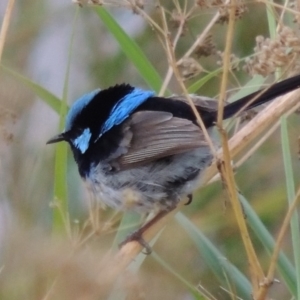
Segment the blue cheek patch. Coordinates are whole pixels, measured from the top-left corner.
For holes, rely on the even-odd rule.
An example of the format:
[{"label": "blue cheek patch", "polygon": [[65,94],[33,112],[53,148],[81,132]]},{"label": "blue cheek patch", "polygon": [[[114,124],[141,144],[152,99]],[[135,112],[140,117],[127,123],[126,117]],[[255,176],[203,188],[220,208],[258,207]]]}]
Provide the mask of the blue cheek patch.
[{"label": "blue cheek patch", "polygon": [[106,132],[112,128],[113,126],[121,124],[133,111],[150,97],[154,96],[154,92],[150,91],[146,91],[136,88],[132,91],[132,92],[124,97],[118,101],[112,109],[110,114],[108,118],[103,125],[100,132],[98,139]]},{"label": "blue cheek patch", "polygon": [[81,151],[81,152],[83,155],[86,151],[88,149],[91,136],[92,135],[89,128],[86,128],[82,133],[82,134],[72,141],[74,146]]}]

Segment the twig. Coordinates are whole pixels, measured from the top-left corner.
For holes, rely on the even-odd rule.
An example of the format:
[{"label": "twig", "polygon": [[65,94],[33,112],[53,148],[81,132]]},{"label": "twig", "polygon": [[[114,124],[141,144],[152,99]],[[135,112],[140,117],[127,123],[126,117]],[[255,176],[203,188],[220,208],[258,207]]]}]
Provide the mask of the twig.
[{"label": "twig", "polygon": [[273,283],[274,275],[276,267],[276,264],[280,251],[284,236],[288,228],[293,214],[300,200],[300,186],[299,188],[295,197],[295,198],[289,208],[279,232],[271,259],[271,260],[267,276],[260,286],[259,292],[257,298],[257,300],[263,300],[266,298],[269,286]]},{"label": "twig", "polygon": [[1,28],[0,37],[0,62],[1,62],[3,51],[7,33],[11,18],[12,11],[14,6],[14,1],[16,0],[9,0],[7,6],[3,20]]},{"label": "twig", "polygon": [[174,74],[178,82],[179,83],[184,95],[188,101],[192,109],[192,110],[196,117],[198,123],[201,129],[213,155],[216,156],[216,150],[209,135],[200,115],[195,106],[183,82],[176,64],[176,60],[174,51],[170,40],[168,34],[167,22],[166,21],[164,12],[161,8],[161,14],[163,22],[164,30],[166,33],[166,44],[167,54],[169,61],[169,62],[173,69]]},{"label": "twig", "polygon": [[[202,43],[205,39],[208,34],[212,28],[220,18],[220,14],[219,11],[218,11],[210,22],[206,27],[201,34],[196,40],[193,44],[187,51],[179,61],[178,59],[177,65],[181,64],[183,60],[184,59],[188,57],[194,52],[198,45]],[[227,0],[224,5],[226,5],[231,1]]]}]

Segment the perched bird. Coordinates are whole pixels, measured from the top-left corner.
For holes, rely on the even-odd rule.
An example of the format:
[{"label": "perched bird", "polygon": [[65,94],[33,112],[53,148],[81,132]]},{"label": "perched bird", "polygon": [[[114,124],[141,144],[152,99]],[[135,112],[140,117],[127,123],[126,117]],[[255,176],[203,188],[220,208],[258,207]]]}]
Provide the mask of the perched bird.
[{"label": "perched bird", "polygon": [[[82,96],[72,106],[67,114],[64,132],[48,140],[48,144],[63,141],[68,142],[78,166],[80,175],[96,196],[107,205],[118,210],[130,210],[142,213],[157,212],[157,216],[128,239],[135,239],[147,248],[141,236],[146,227],[174,208],[184,196],[190,195],[196,187],[201,173],[212,161],[213,157],[209,146],[190,106],[184,98],[179,96],[165,97],[156,96],[153,92],[133,87],[127,84],[121,84],[102,90],[98,89]],[[250,109],[300,87],[300,75],[293,77],[275,84],[265,90],[253,93],[224,107],[224,119],[231,117],[241,110]],[[195,100],[196,107],[209,134],[217,119],[217,101],[209,101],[207,97],[192,96]]]}]

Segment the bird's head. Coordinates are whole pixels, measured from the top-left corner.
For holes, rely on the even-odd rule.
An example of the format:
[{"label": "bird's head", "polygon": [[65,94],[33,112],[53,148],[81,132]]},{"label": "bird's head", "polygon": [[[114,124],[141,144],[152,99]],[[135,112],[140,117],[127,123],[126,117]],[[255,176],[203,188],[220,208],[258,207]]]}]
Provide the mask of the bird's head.
[{"label": "bird's head", "polygon": [[66,117],[65,131],[55,136],[48,141],[47,144],[58,143],[56,142],[67,141],[71,146],[72,150],[82,155],[86,153],[101,137],[115,126],[119,125],[123,122],[144,102],[155,93],[150,91],[146,91],[124,84],[122,84],[103,90],[98,89],[84,95],[75,102],[70,109]]}]

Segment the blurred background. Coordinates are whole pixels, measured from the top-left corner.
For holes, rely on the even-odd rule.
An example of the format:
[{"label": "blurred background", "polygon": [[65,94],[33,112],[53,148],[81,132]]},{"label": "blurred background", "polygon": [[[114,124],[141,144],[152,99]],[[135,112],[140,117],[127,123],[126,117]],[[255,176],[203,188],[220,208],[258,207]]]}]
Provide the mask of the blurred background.
[{"label": "blurred background", "polygon": [[[79,177],[73,157],[68,153],[68,176],[66,180],[68,188],[71,231],[58,237],[52,235],[54,168],[54,146],[46,146],[46,141],[58,132],[59,115],[29,89],[13,76],[0,68],[0,148],[1,152],[0,211],[0,299],[197,299],[182,281],[166,268],[153,256],[147,257],[140,268],[138,275],[132,271],[123,285],[124,294],[116,295],[109,289],[101,288],[93,281],[97,273],[97,265],[111,248],[119,220],[110,225],[114,213],[109,209],[100,211],[100,225],[111,228],[85,241],[86,231],[82,229],[88,217],[87,195]],[[115,39],[103,24],[91,6],[85,5],[81,7],[67,0],[28,0],[16,1],[2,59],[3,65],[37,83],[58,97],[62,98],[66,77],[68,59],[71,55],[70,75],[67,96],[69,105],[83,94],[98,87],[103,88],[119,83],[126,82],[144,88],[149,88],[132,63],[126,56]],[[236,181],[241,192],[250,203],[272,235],[276,237],[287,210],[287,199],[280,133],[279,128],[236,172]],[[233,213],[228,202],[227,195],[220,182],[216,182],[197,191],[192,204],[181,210],[214,245],[231,262],[249,278],[247,260]],[[213,295],[210,299],[236,299],[223,290],[222,286],[180,224],[174,218],[161,234],[154,247],[156,253],[193,286],[202,286]],[[141,14],[134,13],[129,1],[111,1],[105,7],[124,30],[139,46],[163,79],[167,75],[168,61],[164,48],[157,34]],[[235,25],[233,51],[237,59],[244,59],[253,53],[257,36],[270,37],[266,8],[263,4],[252,1],[247,3]],[[176,3],[182,7],[199,6],[187,24],[176,48],[178,58],[184,54],[216,13],[218,7],[201,7],[205,1],[163,1],[172,36],[176,34]],[[187,87],[206,74],[220,67],[221,55],[216,51],[224,51],[227,22],[217,23],[212,29],[208,44],[214,49],[209,56],[193,55],[196,76],[185,81]],[[299,115],[293,114],[288,120],[288,126],[295,181],[299,183]],[[239,67],[234,69],[229,79],[229,96],[252,78],[243,68],[245,61],[241,60]],[[218,97],[221,75],[217,75],[196,92],[211,97]],[[275,299],[292,299],[286,285],[275,284],[270,291]],[[269,256],[252,231],[254,244],[263,267],[268,268]],[[143,10],[159,24],[160,18],[155,4],[151,1],[145,1]],[[176,80],[172,78],[167,87],[173,93],[182,93]],[[287,256],[292,257],[291,241],[288,233],[284,247]],[[0,20],[4,17],[7,1],[0,1]],[[287,17],[286,22],[291,25],[298,36],[298,23],[292,24]],[[70,51],[70,42],[74,30],[74,40]],[[79,244],[79,250],[72,246]],[[78,15],[74,22],[77,9]]]}]

